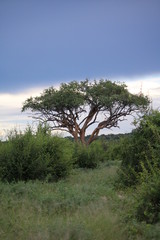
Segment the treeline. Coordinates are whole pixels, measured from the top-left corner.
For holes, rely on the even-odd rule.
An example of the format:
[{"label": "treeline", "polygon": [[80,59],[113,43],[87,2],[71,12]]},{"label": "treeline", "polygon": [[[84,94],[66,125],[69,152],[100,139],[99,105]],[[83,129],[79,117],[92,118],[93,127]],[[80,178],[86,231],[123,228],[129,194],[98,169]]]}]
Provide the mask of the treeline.
[{"label": "treeline", "polygon": [[[127,133],[121,134],[123,133],[115,134],[110,134],[104,135],[106,134],[102,134],[98,136],[97,135],[97,140],[103,140],[101,141],[105,140],[107,141],[118,140],[123,137],[126,137],[132,135],[132,131],[131,133]],[[74,138],[70,136],[68,136],[64,138],[71,140],[72,141],[74,141]],[[91,135],[87,135],[85,138],[86,141],[88,141],[88,139],[89,139]]]}]

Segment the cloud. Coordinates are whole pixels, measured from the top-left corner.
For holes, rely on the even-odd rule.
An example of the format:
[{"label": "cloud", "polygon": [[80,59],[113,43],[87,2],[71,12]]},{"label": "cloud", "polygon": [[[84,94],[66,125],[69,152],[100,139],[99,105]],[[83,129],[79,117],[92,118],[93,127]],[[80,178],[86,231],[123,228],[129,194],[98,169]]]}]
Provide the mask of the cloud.
[{"label": "cloud", "polygon": [[27,124],[32,122],[31,119],[29,119],[27,114],[22,114],[21,111],[22,106],[24,101],[29,97],[31,96],[35,96],[40,95],[38,94],[44,90],[41,88],[36,88],[34,89],[28,89],[28,90],[23,92],[23,93],[14,94],[2,93],[0,95],[0,138],[3,138],[6,133],[6,130],[9,130],[13,128],[13,127],[17,127],[21,129],[24,129]]},{"label": "cloud", "polygon": [[137,77],[130,79],[126,79],[123,81],[127,83],[128,89],[131,93],[135,93],[136,94],[141,92],[145,95],[147,95],[150,99],[151,97],[153,108],[157,109],[156,108],[160,107],[160,75],[152,75],[154,76],[149,76]]}]

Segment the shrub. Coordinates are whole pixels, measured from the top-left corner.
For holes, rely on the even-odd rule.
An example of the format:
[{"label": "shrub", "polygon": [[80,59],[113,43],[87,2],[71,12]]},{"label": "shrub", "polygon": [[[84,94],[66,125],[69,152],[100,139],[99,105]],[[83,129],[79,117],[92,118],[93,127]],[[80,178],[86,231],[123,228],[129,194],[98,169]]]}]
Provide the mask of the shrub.
[{"label": "shrub", "polygon": [[[121,138],[117,140],[117,139],[109,141],[107,144],[106,155],[106,159],[110,161],[121,161],[122,159],[122,150],[125,146],[126,145],[125,142],[126,137],[121,137]],[[127,136],[127,142],[129,138]]]},{"label": "shrub", "polygon": [[125,186],[129,186],[137,184],[139,181],[139,177],[141,173],[142,171],[143,173],[143,165],[148,171],[152,170],[150,166],[154,165],[155,159],[157,159],[158,168],[160,165],[160,113],[156,111],[153,111],[152,114],[143,117],[138,128],[133,132],[132,136],[125,139],[121,147],[120,158],[121,156],[122,162],[118,175],[119,174],[118,182],[122,185]]},{"label": "shrub", "polygon": [[141,120],[138,128],[133,132],[132,136],[124,140],[122,147],[121,153],[122,163],[118,175],[118,186],[128,187],[130,186],[134,186],[134,194],[135,200],[132,205],[131,216],[136,218],[139,221],[143,221],[147,223],[155,223],[160,220],[160,156],[160,112],[154,111],[148,115],[144,116]]},{"label": "shrub", "polygon": [[148,176],[147,180],[137,187],[136,195],[135,197],[136,199],[134,209],[135,207],[135,214],[136,218],[140,221],[144,221],[148,223],[155,223],[160,220],[160,175],[160,171],[156,173],[158,174],[153,174]]},{"label": "shrub", "polygon": [[148,223],[154,223],[160,220],[160,177],[159,156],[157,156],[153,148],[153,147],[150,146],[150,154],[152,157],[152,165],[151,163],[147,156],[145,156],[146,162],[145,160],[145,164],[141,161],[142,171],[139,175],[139,184],[136,189],[135,200],[136,200],[134,205],[135,213],[136,218],[140,221],[144,221]]},{"label": "shrub", "polygon": [[24,134],[15,130],[11,132],[6,143],[0,145],[0,179],[7,182],[23,180],[24,181],[37,179],[42,180],[56,180],[69,174],[72,167],[72,156],[73,150],[72,143],[68,140],[53,136],[51,134],[46,128],[39,126],[36,133],[34,135],[30,127],[27,128]]},{"label": "shrub", "polygon": [[88,147],[81,144],[75,144],[75,155],[74,153],[75,164],[77,167],[84,168],[96,168],[99,164],[100,162],[104,161],[105,156],[105,152],[102,145],[100,141],[96,140],[98,141],[95,141],[90,145]]}]

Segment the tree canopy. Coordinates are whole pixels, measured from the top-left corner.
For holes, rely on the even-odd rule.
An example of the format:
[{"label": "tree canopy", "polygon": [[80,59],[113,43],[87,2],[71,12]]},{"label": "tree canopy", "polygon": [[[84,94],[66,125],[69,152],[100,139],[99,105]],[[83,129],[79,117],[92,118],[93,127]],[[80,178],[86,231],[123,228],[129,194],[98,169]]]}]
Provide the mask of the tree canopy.
[{"label": "tree canopy", "polygon": [[[23,104],[22,111],[31,110],[34,118],[44,123],[48,123],[52,130],[61,130],[69,132],[74,137],[75,141],[80,141],[84,144],[87,145],[96,139],[100,131],[105,128],[109,129],[113,127],[118,127],[118,123],[124,120],[127,115],[141,111],[146,110],[149,104],[149,99],[141,93],[140,95],[132,94],[127,90],[127,86],[123,83],[115,82],[103,79],[99,81],[90,82],[87,80],[79,82],[75,81],[68,83],[62,83],[58,89],[51,87],[45,90],[41,95],[34,98],[32,97],[28,98]],[[94,129],[91,134],[90,138],[86,142],[85,138],[86,130],[93,125]]]}]

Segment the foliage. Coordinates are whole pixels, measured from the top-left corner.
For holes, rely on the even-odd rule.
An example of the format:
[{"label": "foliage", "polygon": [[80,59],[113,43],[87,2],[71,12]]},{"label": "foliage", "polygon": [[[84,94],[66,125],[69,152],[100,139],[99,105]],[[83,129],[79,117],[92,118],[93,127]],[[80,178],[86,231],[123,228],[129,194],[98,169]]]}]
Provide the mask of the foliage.
[{"label": "foliage", "polygon": [[135,218],[136,220],[141,221],[152,224],[160,221],[160,157],[160,112],[156,111],[152,111],[141,119],[138,127],[130,137],[123,140],[119,146],[123,150],[121,150],[119,155],[122,160],[121,168],[118,173],[119,175],[117,180],[119,186],[127,187],[134,186],[134,200],[132,204],[131,218]]},{"label": "foliage", "polygon": [[116,196],[112,188],[112,179],[114,176],[116,171],[115,167],[106,167],[102,167],[97,169],[85,171],[78,169],[74,170],[72,175],[68,176],[67,180],[62,180],[53,183],[49,183],[37,181],[21,182],[9,184],[3,183],[0,182],[0,201],[1,205],[0,212],[0,239],[7,240],[24,240],[28,239],[43,240],[64,240],[79,239],[90,240],[97,239],[101,240],[106,239],[115,240],[128,239],[123,232],[123,228],[120,223],[120,217],[116,215],[112,209],[112,203],[115,202],[113,196]]},{"label": "foliage", "polygon": [[76,166],[82,168],[96,168],[100,163],[100,162],[104,161],[105,157],[105,152],[102,145],[101,141],[97,140],[87,147],[85,145],[75,144],[75,152],[74,157],[75,161],[74,161]]},{"label": "foliage", "polygon": [[120,157],[122,160],[121,168],[119,172],[119,179],[118,181],[125,186],[129,186],[134,185],[139,182],[140,175],[144,168],[146,168],[146,170],[150,172],[152,168],[152,167],[155,163],[155,158],[157,162],[158,163],[156,163],[159,168],[160,166],[160,113],[156,111],[154,111],[148,115],[145,115],[141,120],[139,126],[133,133],[129,138],[124,139],[124,140],[121,144],[121,148]]},{"label": "foliage", "polygon": [[[112,82],[108,80],[103,80],[91,82],[87,81],[78,82],[74,81],[67,84],[65,83],[61,84],[60,88],[58,89],[51,87],[47,89],[38,97],[27,99],[23,105],[22,111],[25,111],[29,109],[33,112],[33,117],[45,123],[49,123],[52,130],[57,130],[57,129],[69,132],[73,136],[75,141],[78,142],[80,137],[81,144],[87,145],[94,141],[102,129],[107,128],[117,127],[119,122],[123,120],[128,115],[134,112],[143,111],[147,109],[149,102],[148,98],[142,94],[136,95],[129,93],[125,84],[121,83]],[[94,129],[87,143],[85,137],[86,130],[92,125],[94,125]]]},{"label": "foliage", "polygon": [[148,174],[146,181],[141,183],[141,185],[137,187],[136,195],[135,196],[136,200],[134,206],[135,211],[135,215],[139,222],[140,221],[144,221],[148,223],[155,223],[159,221],[160,221],[160,170],[159,170],[153,174]]},{"label": "foliage", "polygon": [[[117,139],[112,138],[111,140],[106,141],[106,157],[108,161],[122,161],[122,153],[123,149],[121,148],[125,147],[123,145],[126,138],[126,136],[122,136],[124,137],[121,137]],[[127,138],[128,140],[128,137]]]},{"label": "foliage", "polygon": [[[28,239],[43,240],[66,240],[77,239],[91,240],[95,239],[102,240],[106,239],[113,240],[131,240],[135,239],[148,240],[152,239],[156,240],[160,240],[160,224],[147,224],[144,222],[139,222],[129,215],[129,210],[133,208],[133,195],[131,191],[125,192],[120,192],[113,188],[113,183],[117,168],[116,166],[106,166],[103,162],[99,168],[85,170],[81,169],[74,169],[67,179],[56,182],[50,183],[38,181],[21,182],[8,184],[0,182],[0,201],[1,205],[0,210],[0,239],[7,240],[24,240]],[[128,215],[128,221],[125,220],[124,215]]]},{"label": "foliage", "polygon": [[30,127],[27,128],[24,134],[15,130],[10,133],[8,140],[5,144],[0,144],[0,179],[9,182],[14,181],[25,180],[24,181],[37,179],[42,180],[56,180],[69,174],[72,167],[72,156],[73,148],[71,142],[66,139],[51,136],[51,133],[45,128],[39,126],[37,131],[34,135]]}]

